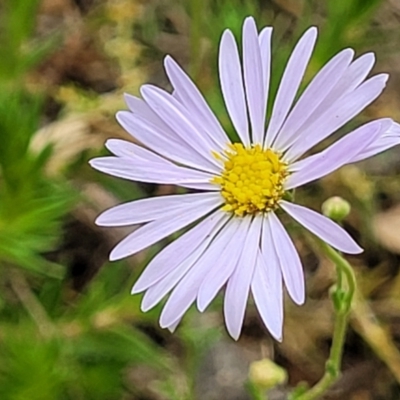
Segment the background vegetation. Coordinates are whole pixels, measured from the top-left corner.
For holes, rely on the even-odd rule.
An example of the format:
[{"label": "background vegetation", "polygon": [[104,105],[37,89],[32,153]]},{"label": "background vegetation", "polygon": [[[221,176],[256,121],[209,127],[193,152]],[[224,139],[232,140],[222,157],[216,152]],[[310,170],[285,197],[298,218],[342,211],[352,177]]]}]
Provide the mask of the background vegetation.
[{"label": "background vegetation", "polygon": [[[174,335],[158,328],[159,307],[145,315],[139,311],[140,296],[130,296],[130,287],[155,252],[167,242],[162,243],[122,262],[108,263],[107,258],[110,248],[128,232],[124,229],[98,229],[93,223],[95,216],[104,209],[125,200],[176,192],[176,187],[138,184],[104,176],[88,167],[87,160],[104,152],[103,143],[109,137],[131,138],[115,123],[114,112],[124,108],[122,92],[137,94],[141,84],[148,82],[170,89],[161,67],[164,54],[172,54],[196,81],[230,134],[234,134],[222,103],[216,72],[218,44],[222,30],[229,26],[239,37],[244,16],[255,15],[259,26],[274,26],[272,92],[273,96],[288,56],[300,34],[310,25],[318,25],[320,36],[307,76],[308,81],[331,56],[344,47],[353,47],[358,55],[373,50],[379,58],[374,71],[387,71],[392,75],[385,94],[343,132],[365,120],[388,115],[400,121],[399,94],[400,5],[394,0],[1,0],[0,5],[0,400],[115,400],[120,399],[151,400],[177,399],[237,400],[252,398],[245,385],[250,363],[268,356],[288,371],[288,385],[271,390],[270,399],[284,399],[288,387],[303,381],[313,384],[322,375],[331,340],[332,310],[328,293],[335,275],[331,264],[315,253],[313,247],[291,227],[306,268],[308,300],[301,309],[287,302],[283,343],[274,342],[261,323],[253,305],[249,304],[243,333],[238,343],[231,341],[223,327],[220,299],[202,316],[192,309]],[[367,249],[363,255],[352,259],[359,281],[359,296],[352,313],[345,352],[343,377],[327,395],[326,399],[387,400],[400,398],[400,238],[400,173],[399,148],[368,161],[347,167],[298,193],[299,201],[317,209],[327,197],[340,193],[354,206],[345,226]]]}]

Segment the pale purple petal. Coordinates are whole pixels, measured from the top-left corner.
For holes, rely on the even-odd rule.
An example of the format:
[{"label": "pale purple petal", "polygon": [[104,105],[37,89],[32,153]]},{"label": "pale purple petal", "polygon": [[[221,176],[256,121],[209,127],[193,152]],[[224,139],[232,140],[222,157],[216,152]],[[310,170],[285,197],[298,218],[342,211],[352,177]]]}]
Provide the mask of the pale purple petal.
[{"label": "pale purple petal", "polygon": [[112,251],[110,255],[110,260],[117,260],[134,254],[148,247],[171,234],[181,229],[217,208],[222,202],[220,193],[209,193],[209,198],[206,197],[199,201],[194,202],[190,205],[182,206],[182,209],[174,214],[167,215],[168,217],[151,222],[133,232],[120,242]]},{"label": "pale purple petal", "polygon": [[309,126],[324,112],[329,109],[333,111],[335,109],[337,101],[347,94],[354,91],[366,78],[375,63],[375,57],[373,53],[368,53],[361,56],[352,63],[350,65],[340,79],[326,97],[320,104],[304,125],[303,130],[307,131]]},{"label": "pale purple petal", "polygon": [[350,65],[333,88],[329,91],[324,99],[317,107],[300,129],[303,132],[308,132],[311,125],[320,117],[322,113],[330,112],[333,113],[343,97],[352,92],[364,81],[374,65],[375,57],[373,53],[367,53],[357,59],[352,63]]},{"label": "pale purple petal", "polygon": [[318,237],[336,249],[345,253],[352,254],[357,254],[362,252],[363,250],[351,237],[345,230],[328,218],[316,212],[304,207],[282,200],[280,203],[280,207],[299,223]]},{"label": "pale purple petal", "polygon": [[268,98],[270,78],[271,66],[271,40],[273,29],[272,27],[265,27],[261,32],[259,36],[259,42],[260,52],[262,64],[263,80],[263,84],[265,92],[266,100],[265,98],[265,103],[267,103]]},{"label": "pale purple petal", "polygon": [[320,115],[316,121],[307,128],[307,131],[300,135],[284,156],[285,161],[292,162],[297,159],[307,151],[327,137],[342,126],[359,113],[368,105],[378,97],[385,87],[388,76],[385,74],[381,74],[370,79],[361,85],[352,92],[342,97],[333,110],[329,109]]},{"label": "pale purple petal", "polygon": [[145,162],[129,158],[113,157],[99,157],[89,161],[89,164],[94,168],[105,173],[122,178],[140,182],[145,182],[163,184],[172,184],[190,188],[196,188],[201,190],[218,191],[218,186],[210,182],[214,176],[203,172],[166,163],[162,164]]},{"label": "pale purple petal", "polygon": [[102,226],[126,226],[148,222],[167,217],[170,214],[174,214],[180,210],[184,210],[184,207],[200,200],[204,199],[208,199],[209,193],[196,193],[192,194],[168,195],[142,199],[118,205],[100,214],[96,220],[96,224]]},{"label": "pale purple petal", "polygon": [[269,219],[267,217],[263,222],[262,236],[261,239],[261,254],[264,259],[267,268],[266,272],[268,280],[270,283],[272,292],[270,296],[276,300],[276,305],[277,305],[275,318],[277,323],[283,323],[283,302],[282,275],[279,258],[276,249],[273,239],[273,233],[271,230]]},{"label": "pale purple petal", "polygon": [[[210,235],[201,242],[197,249],[193,252],[182,262],[178,265],[163,278],[147,289],[142,301],[141,307],[142,311],[146,312],[152,308],[175,286],[203,254],[211,242],[214,238],[218,231],[213,230],[213,236]],[[229,228],[227,226],[224,230]]]},{"label": "pale purple petal", "polygon": [[159,126],[150,121],[139,116],[126,111],[122,111],[117,113],[116,117],[121,126],[137,140],[150,149],[167,158],[181,164],[205,171],[214,172],[214,166],[209,167],[202,156],[197,153],[193,149],[174,134],[170,132],[170,129],[164,130]]},{"label": "pale purple petal", "polygon": [[288,178],[284,184],[285,190],[287,190],[295,188],[322,177],[332,172],[346,164],[362,151],[370,144],[374,142],[380,135],[382,131],[385,131],[390,124],[389,119],[384,119],[371,122],[362,126],[335,143],[322,152],[293,164],[292,168],[295,170]]},{"label": "pale purple petal", "polygon": [[165,328],[168,329],[171,333],[175,333],[174,332],[181,321],[183,319],[181,318],[177,320],[173,323],[167,327]]},{"label": "pale purple petal", "polygon": [[243,251],[236,267],[228,282],[225,295],[224,304],[224,311],[226,326],[229,333],[236,341],[239,337],[243,323],[246,306],[257,258],[258,250],[260,243],[260,239],[263,217],[255,217],[252,222],[245,240]]},{"label": "pale purple petal", "polygon": [[198,248],[199,244],[208,239],[206,238],[214,238],[215,236],[229,219],[228,213],[218,210],[210,216],[206,218],[180,237],[167,246],[156,255],[143,272],[135,284],[132,289],[132,294],[140,293],[156,283],[173,271]]},{"label": "pale purple petal", "polygon": [[317,36],[317,29],[313,26],[304,34],[296,46],[291,55],[282,78],[277,94],[274,105],[266,136],[266,141],[265,146],[270,147],[288,114],[299,87],[312,53]]},{"label": "pale purple petal", "polygon": [[273,254],[271,254],[271,249],[268,253],[268,257],[264,257],[260,250],[258,253],[256,266],[251,285],[251,289],[256,306],[264,323],[274,338],[279,341],[282,341],[283,318],[283,299],[282,276],[279,266],[279,262],[272,247]]},{"label": "pale purple petal", "polygon": [[[174,287],[198,260],[202,257],[209,245],[220,231],[221,228],[224,227],[224,234],[229,231],[229,227],[232,220],[225,225],[227,219],[222,218],[219,222],[205,238],[200,243],[196,242],[198,246],[188,257],[179,264],[165,276],[150,287],[147,290],[142,300],[141,309],[145,312],[152,308]],[[168,263],[171,263],[170,259]]]},{"label": "pale purple petal", "polygon": [[186,144],[192,148],[194,153],[197,153],[203,157],[205,165],[212,169],[216,173],[220,168],[220,163],[213,157],[212,152],[215,148],[215,144],[208,135],[203,134],[192,124],[190,115],[183,105],[170,94],[155,86],[147,85],[141,86],[141,94],[147,103],[163,120]]},{"label": "pale purple petal", "polygon": [[198,128],[203,128],[204,133],[209,135],[211,139],[217,143],[221,149],[225,149],[227,144],[231,142],[230,141],[217,119],[209,107],[204,98],[196,86],[188,76],[170,56],[165,57],[165,68],[172,85],[175,89],[174,96],[178,95],[179,100],[189,111],[192,116],[196,115],[199,126]]},{"label": "pale purple petal", "polygon": [[247,109],[243,81],[242,70],[235,38],[230,30],[226,30],[223,34],[221,40],[219,54],[219,73],[221,88],[225,103],[227,109],[233,124],[240,138],[244,145],[249,146],[250,142]]},{"label": "pale purple petal", "polygon": [[265,127],[266,105],[266,95],[264,83],[263,68],[261,57],[257,28],[254,20],[251,16],[245,19],[243,27],[243,60],[244,78],[246,95],[252,131],[252,144],[263,144],[264,131]]},{"label": "pale purple petal", "polygon": [[[359,142],[358,152],[354,144],[350,146],[352,150],[350,157],[345,163],[349,163],[358,156],[359,153],[363,153],[366,151],[376,143],[380,141],[381,138],[386,136],[386,132],[389,132],[390,127],[394,125],[392,120],[388,118],[384,118],[375,120],[361,126],[354,131],[349,133],[344,137],[323,151],[309,156],[304,159],[295,162],[289,166],[289,171],[293,173],[303,170],[306,175],[310,168],[315,168],[320,157],[334,159],[335,157],[334,153],[338,154],[345,159],[348,157],[348,147],[352,142],[355,143]],[[378,129],[379,126],[379,133],[374,134],[375,128]],[[369,139],[375,139],[370,143]],[[363,140],[367,140],[366,144]],[[334,157],[330,157],[332,153]]]},{"label": "pale purple petal", "polygon": [[360,161],[376,155],[389,149],[400,144],[400,125],[396,123],[392,123],[391,127],[383,134],[376,140],[370,144],[354,157],[347,163],[352,163]]},{"label": "pale purple petal", "polygon": [[271,232],[275,248],[280,264],[280,266],[286,287],[290,296],[295,303],[299,305],[303,304],[305,300],[305,292],[304,275],[302,266],[299,255],[293,243],[285,229],[273,211],[268,214],[268,226]]},{"label": "pale purple petal", "polygon": [[198,291],[204,277],[211,268],[215,268],[215,261],[228,245],[231,237],[228,233],[226,236],[226,229],[229,229],[230,224],[228,223],[217,236],[202,256],[178,284],[170,296],[162,312],[160,319],[160,323],[161,327],[167,327],[173,323],[182,316],[194,301],[198,293]]},{"label": "pale purple petal", "polygon": [[[214,263],[215,267],[210,269],[202,281],[197,298],[197,306],[199,311],[203,312],[216,295],[221,288],[227,281],[233,272],[244,248],[244,243],[251,220],[250,218],[233,218],[230,223],[231,227],[231,238],[228,246],[220,254]],[[224,228],[224,234],[227,234],[227,230]]]},{"label": "pale purple petal", "polygon": [[341,52],[331,59],[320,71],[310,83],[296,104],[283,125],[273,144],[273,147],[282,151],[288,148],[298,134],[298,131],[308,118],[316,109],[343,75],[345,71],[348,67],[354,55],[354,51],[350,49],[346,49]]},{"label": "pale purple petal", "polygon": [[166,133],[168,137],[176,137],[175,133],[168,126],[151,108],[144,100],[135,96],[125,93],[124,96],[125,101],[132,114],[139,117],[143,120],[147,121],[158,128],[163,132],[167,132]]},{"label": "pale purple petal", "polygon": [[163,157],[143,147],[125,140],[117,139],[108,139],[105,144],[105,145],[111,152],[120,157],[132,159],[132,161],[148,162],[149,163],[163,164],[169,166],[176,166],[175,164]]}]

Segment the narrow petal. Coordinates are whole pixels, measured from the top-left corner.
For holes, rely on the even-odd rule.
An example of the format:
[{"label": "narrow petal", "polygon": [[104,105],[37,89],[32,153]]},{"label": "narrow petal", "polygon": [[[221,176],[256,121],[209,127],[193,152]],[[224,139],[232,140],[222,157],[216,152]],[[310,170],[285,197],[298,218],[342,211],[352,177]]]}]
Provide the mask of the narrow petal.
[{"label": "narrow petal", "polygon": [[192,115],[196,115],[197,119],[200,123],[200,127],[204,128],[204,132],[209,135],[211,139],[218,143],[220,148],[225,149],[227,144],[231,142],[212,111],[196,86],[188,76],[170,56],[165,57],[165,68],[172,85],[176,90],[175,95],[179,93],[179,100],[189,111]]},{"label": "narrow petal", "polygon": [[271,334],[276,340],[281,341],[282,339],[283,320],[282,277],[279,266],[279,263],[275,255],[275,259],[268,258],[268,265],[260,250],[257,257],[257,261],[251,285],[251,289],[256,306],[264,323]]},{"label": "narrow petal", "polygon": [[160,252],[153,259],[136,282],[132,289],[132,294],[140,293],[156,283],[173,271],[198,248],[199,244],[207,240],[207,238],[213,239],[215,236],[226,223],[229,217],[227,213],[218,210],[167,246]]},{"label": "narrow petal", "polygon": [[[301,175],[310,173],[314,175],[312,169],[319,168],[316,163],[321,162],[317,160],[328,159],[332,162],[330,168],[337,169],[336,165],[340,165],[335,161],[338,155],[346,164],[352,162],[353,159],[357,158],[359,153],[362,153],[379,141],[391,128],[394,124],[392,120],[388,118],[382,118],[363,125],[354,131],[347,134],[341,139],[323,151],[312,155],[294,163],[289,166],[290,173],[302,171]],[[301,176],[295,177],[294,173],[290,180],[295,178],[297,181]],[[323,175],[320,176],[318,170],[318,177],[322,177]],[[375,131],[376,129],[380,132]]]},{"label": "narrow petal", "polygon": [[283,281],[279,258],[277,253],[272,234],[269,220],[268,218],[263,220],[263,225],[261,241],[261,254],[267,267],[266,272],[269,284],[272,288],[271,298],[276,299],[276,310],[277,314],[274,317],[277,323],[283,323],[283,287],[282,289]]},{"label": "narrow petal", "polygon": [[214,166],[209,167],[202,156],[197,153],[193,149],[174,134],[170,129],[164,130],[152,121],[125,111],[117,113],[116,117],[121,126],[137,140],[150,149],[163,156],[178,163],[201,170],[214,173]]},{"label": "narrow petal", "polygon": [[199,280],[201,277],[202,271],[193,267],[178,284],[170,296],[160,316],[160,326],[163,328],[167,328],[172,325],[178,320],[180,320],[195,300],[199,285],[200,285]]},{"label": "narrow petal", "polygon": [[263,84],[266,98],[265,103],[267,103],[268,98],[270,78],[271,64],[271,40],[273,29],[272,27],[265,27],[261,32],[259,36],[259,42],[260,52],[262,64],[263,80]]},{"label": "narrow petal", "polygon": [[282,200],[279,205],[294,219],[318,237],[336,249],[345,253],[352,254],[357,254],[362,252],[363,250],[351,237],[345,230],[328,218],[316,212],[304,207]]},{"label": "narrow petal", "polygon": [[225,104],[233,124],[240,138],[244,145],[248,146],[250,142],[248,120],[243,81],[242,70],[235,38],[230,30],[226,30],[223,34],[221,39],[219,55],[219,74],[222,92],[224,98]]},{"label": "narrow petal", "polygon": [[112,251],[110,255],[110,260],[117,260],[134,254],[148,247],[171,234],[181,229],[217,208],[222,203],[220,193],[216,194],[210,193],[208,198],[205,198],[198,202],[194,203],[190,206],[183,206],[182,209],[174,214],[170,214],[166,218],[151,222],[133,232],[120,242]]},{"label": "narrow petal", "polygon": [[382,119],[364,125],[335,143],[322,152],[293,164],[293,169],[296,171],[290,175],[284,185],[286,190],[298,187],[304,184],[322,177],[332,172],[346,164],[361,152],[365,148],[378,139],[382,132],[391,124],[390,119]]},{"label": "narrow petal", "polygon": [[145,312],[152,308],[175,286],[197,261],[203,254],[211,241],[214,237],[208,237],[202,242],[200,244],[196,250],[192,253],[172,271],[167,275],[149,288],[147,290],[143,298],[141,306],[142,311]]},{"label": "narrow petal", "polygon": [[165,328],[168,329],[171,333],[175,333],[174,332],[181,321],[181,319],[176,320],[174,323],[173,323],[167,327]]},{"label": "narrow petal", "polygon": [[290,296],[295,303],[300,305],[304,303],[305,299],[305,294],[304,275],[299,255],[291,239],[274,212],[270,212],[268,216],[268,226],[271,232],[275,248],[280,264],[280,266],[286,287]]},{"label": "narrow petal", "polygon": [[307,151],[327,137],[342,126],[359,113],[373,101],[378,97],[385,87],[388,76],[385,74],[381,74],[370,79],[360,86],[355,90],[342,98],[337,106],[332,110],[328,110],[321,115],[312,125],[308,127],[306,134],[299,135],[297,139],[287,152],[284,157],[286,161],[291,162],[297,159]]},{"label": "narrow petal", "polygon": [[172,184],[192,188],[197,188],[201,190],[205,190],[214,191],[218,190],[218,186],[210,182],[214,176],[203,172],[183,167],[179,167],[172,164],[160,164],[145,162],[138,160],[116,157],[101,157],[90,160],[89,164],[94,168],[105,173],[122,178],[140,182],[145,182],[163,184]]},{"label": "narrow petal", "polygon": [[125,93],[124,98],[127,105],[130,110],[134,115],[139,117],[143,120],[150,122],[162,131],[167,132],[167,136],[176,136],[172,130],[169,127],[151,108],[144,100],[135,96]]},{"label": "narrow petal", "polygon": [[311,56],[317,37],[317,29],[313,26],[301,38],[295,48],[289,60],[282,78],[277,94],[266,136],[266,141],[265,146],[270,147],[286,118],[298,90]]},{"label": "narrow petal", "polygon": [[329,93],[343,75],[350,63],[354,55],[354,51],[350,49],[346,49],[341,52],[331,59],[320,71],[311,82],[306,89],[287,118],[275,140],[273,147],[281,151],[285,150],[293,141],[298,133],[298,131],[308,118]]},{"label": "narrow petal", "polygon": [[400,144],[400,125],[396,123],[392,123],[391,127],[383,134],[376,140],[363,149],[360,153],[348,161],[348,163],[352,163],[360,161],[376,155],[389,149],[395,146]]},{"label": "narrow petal", "polygon": [[212,155],[212,151],[215,150],[215,144],[208,135],[203,134],[192,124],[190,115],[181,103],[175,99],[172,95],[157,87],[149,85],[143,85],[141,88],[141,94],[147,103],[163,120],[186,144],[192,148],[194,153],[197,153],[203,157],[205,165],[211,168],[214,166],[213,172],[219,171],[220,167],[218,161]]},{"label": "narrow petal", "polygon": [[162,312],[160,319],[160,323],[161,327],[166,327],[170,325],[182,316],[194,301],[197,296],[199,288],[204,277],[211,268],[215,268],[215,261],[221,252],[229,245],[230,235],[225,233],[229,223],[217,236],[207,249],[202,256],[178,284],[170,296]]},{"label": "narrow petal", "polygon": [[[231,227],[230,232],[231,236],[229,244],[214,262],[215,267],[210,269],[202,281],[197,298],[197,304],[199,311],[203,312],[213,299],[214,299],[218,292],[227,281],[235,269],[244,247],[244,243],[250,223],[250,218],[242,218],[244,219],[233,218],[230,223]],[[228,234],[228,229],[224,229],[224,234]]]},{"label": "narrow petal", "polygon": [[134,143],[119,139],[108,139],[105,144],[108,150],[119,157],[126,158],[143,162],[147,162],[151,163],[162,164],[170,166],[176,166],[172,162],[149,150],[141,146]]},{"label": "narrow petal", "polygon": [[126,226],[148,222],[167,217],[170,214],[175,214],[178,210],[184,211],[185,206],[190,206],[195,202],[210,198],[208,193],[197,193],[193,194],[169,195],[143,199],[118,205],[110,209],[103,212],[96,220],[96,224],[102,226]]},{"label": "narrow petal", "polygon": [[224,312],[227,329],[232,338],[237,340],[240,334],[243,323],[246,306],[257,258],[258,250],[260,243],[260,239],[263,217],[256,217],[252,222],[245,240],[243,251],[236,267],[228,282],[225,295],[224,304]]},{"label": "narrow petal", "polygon": [[120,158],[106,161],[94,161],[93,166],[97,165],[101,168],[113,164],[109,173],[113,173],[115,165],[118,171],[122,170],[122,177],[133,180],[155,183],[165,183],[166,176],[161,176],[171,170],[170,183],[184,187],[198,190],[215,191],[219,190],[217,185],[210,183],[210,181],[214,176],[200,171],[178,166],[170,161],[143,147],[127,141],[118,139],[109,139],[106,143],[106,147]]},{"label": "narrow petal", "polygon": [[260,49],[257,28],[253,17],[247,17],[243,26],[243,62],[245,87],[251,126],[252,130],[252,144],[263,144],[264,129],[265,125],[266,103],[266,95],[264,83],[263,66],[260,53]]},{"label": "narrow petal", "polygon": [[333,111],[336,107],[338,101],[347,94],[353,92],[366,78],[372,69],[375,62],[375,57],[373,53],[368,53],[361,56],[352,63],[350,65],[333,88],[327,95],[307,121],[303,127],[304,131],[307,131],[309,126],[324,112],[329,109]]}]

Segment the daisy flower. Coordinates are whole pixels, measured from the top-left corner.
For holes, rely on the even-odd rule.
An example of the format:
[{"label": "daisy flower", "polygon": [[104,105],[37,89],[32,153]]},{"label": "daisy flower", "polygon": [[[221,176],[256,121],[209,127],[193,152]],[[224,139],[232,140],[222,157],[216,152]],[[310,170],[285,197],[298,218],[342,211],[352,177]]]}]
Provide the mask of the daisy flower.
[{"label": "daisy flower", "polygon": [[145,292],[141,306],[143,311],[149,310],[170,293],[160,317],[160,326],[174,330],[189,307],[195,302],[200,312],[204,311],[220,290],[225,286],[224,313],[227,330],[234,339],[239,337],[250,292],[264,324],[278,341],[282,338],[283,314],[283,283],[291,299],[300,306],[305,300],[305,282],[300,258],[292,241],[279,219],[280,213],[285,212],[319,238],[342,252],[353,254],[363,251],[342,228],[321,214],[290,201],[289,191],[326,175],[346,164],[364,159],[400,143],[400,127],[388,118],[367,123],[339,140],[322,152],[303,158],[304,154],[345,124],[378,97],[385,86],[388,77],[385,73],[367,78],[374,64],[374,54],[368,53],[354,60],[354,50],[345,49],[332,58],[317,74],[296,102],[295,98],[317,39],[317,29],[313,27],[306,31],[293,50],[281,80],[270,118],[266,118],[271,65],[271,27],[266,27],[259,34],[253,17],[244,21],[242,39],[243,54],[240,58],[236,41],[231,31],[227,29],[222,35],[219,53],[219,75],[225,106],[241,142],[232,143],[200,92],[192,81],[170,56],[165,57],[165,69],[173,89],[172,94],[152,85],[141,86],[141,98],[125,95],[129,110],[117,113],[118,122],[143,146],[111,138],[105,145],[115,156],[98,158],[91,161],[93,167],[108,174],[135,181],[177,185],[189,189],[192,193],[153,197],[119,205],[102,213],[95,222],[102,226],[141,225],[112,249],[110,260],[117,260],[141,251],[177,231],[190,226],[186,232],[156,255],[133,287],[132,293]]}]

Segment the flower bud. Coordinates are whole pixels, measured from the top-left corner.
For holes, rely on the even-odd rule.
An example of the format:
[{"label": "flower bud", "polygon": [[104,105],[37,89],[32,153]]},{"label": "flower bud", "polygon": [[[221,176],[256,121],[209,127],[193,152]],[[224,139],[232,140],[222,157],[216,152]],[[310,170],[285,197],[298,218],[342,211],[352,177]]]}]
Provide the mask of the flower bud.
[{"label": "flower bud", "polygon": [[324,215],[337,222],[341,222],[349,214],[351,210],[351,206],[349,202],[338,196],[334,196],[326,200],[322,205],[322,212]]},{"label": "flower bud", "polygon": [[278,385],[285,383],[287,379],[287,374],[286,370],[279,366],[269,359],[265,359],[251,363],[248,376],[250,381],[254,386],[264,390],[270,389]]}]

